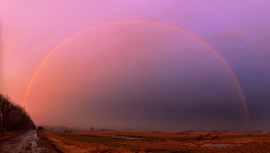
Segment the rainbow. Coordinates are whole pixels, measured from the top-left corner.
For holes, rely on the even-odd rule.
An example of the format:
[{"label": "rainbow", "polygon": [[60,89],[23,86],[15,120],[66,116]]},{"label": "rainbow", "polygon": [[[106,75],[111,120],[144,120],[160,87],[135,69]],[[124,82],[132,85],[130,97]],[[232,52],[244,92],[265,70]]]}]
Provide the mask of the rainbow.
[{"label": "rainbow", "polygon": [[[203,7],[200,5],[198,5],[200,8],[206,11],[209,10],[211,11],[213,15],[221,19],[222,20],[229,26],[236,31],[237,31],[240,36],[242,36],[242,37],[246,43],[249,48],[252,52],[247,55],[246,55],[239,60],[242,60],[237,62],[241,62],[241,61],[251,57],[251,55],[256,57],[258,58],[255,53],[256,53],[256,49],[255,45],[252,40],[247,37],[243,32],[241,28],[234,23],[236,22],[234,22],[229,18],[225,16],[218,10],[211,7],[212,8],[208,7]],[[259,62],[261,61],[259,60],[258,60]]]},{"label": "rainbow", "polygon": [[247,127],[249,127],[249,116],[247,104],[243,91],[237,78],[235,74],[230,66],[223,57],[219,54],[217,50],[216,50],[212,47],[206,42],[194,34],[190,31],[179,26],[174,25],[167,23],[157,21],[141,19],[126,19],[124,20],[117,20],[109,21],[97,24],[91,25],[72,34],[67,37],[63,40],[57,44],[50,50],[48,52],[41,60],[33,72],[25,88],[21,103],[22,106],[24,106],[28,97],[30,91],[33,83],[38,73],[42,67],[49,57],[55,53],[60,47],[72,39],[87,31],[92,30],[101,26],[105,26],[111,25],[117,23],[135,23],[137,22],[141,23],[141,22],[145,23],[161,25],[169,28],[177,30],[177,31],[182,32],[192,37],[192,38],[200,43],[206,47],[224,66],[229,73],[232,79],[236,86],[240,96],[244,111],[245,122],[246,122]]}]

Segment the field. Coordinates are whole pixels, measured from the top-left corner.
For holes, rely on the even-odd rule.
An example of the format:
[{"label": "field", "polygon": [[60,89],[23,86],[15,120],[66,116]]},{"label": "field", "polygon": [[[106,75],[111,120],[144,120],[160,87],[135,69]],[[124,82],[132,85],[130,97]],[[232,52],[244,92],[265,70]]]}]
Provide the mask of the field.
[{"label": "field", "polygon": [[108,131],[104,130],[82,131],[70,131],[51,130],[42,132],[45,138],[55,147],[61,152],[73,153],[104,152],[142,152],[140,153],[149,152],[164,153],[168,152],[173,153],[196,153],[201,152],[205,153],[212,152],[230,152],[241,153],[256,152],[261,153],[270,152],[270,133],[264,132],[249,132],[251,133],[243,132],[167,132],[145,131]]}]

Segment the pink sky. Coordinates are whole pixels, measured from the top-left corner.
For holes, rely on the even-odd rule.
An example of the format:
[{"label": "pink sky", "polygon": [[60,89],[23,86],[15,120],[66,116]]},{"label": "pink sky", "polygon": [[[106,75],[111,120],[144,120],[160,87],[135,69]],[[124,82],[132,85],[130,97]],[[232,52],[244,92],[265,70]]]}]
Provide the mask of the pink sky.
[{"label": "pink sky", "polygon": [[[243,109],[236,87],[226,69],[217,58],[213,58],[209,50],[188,35],[161,25],[141,23],[124,23],[98,27],[81,34],[64,44],[52,54],[40,69],[30,91],[25,107],[33,117],[34,121],[40,124],[55,124],[87,127],[89,123],[99,127],[110,126],[116,128],[152,128],[146,122],[153,120],[153,125],[164,125],[162,119],[170,118],[167,124],[181,128],[174,122],[180,120],[190,126],[200,125],[200,115],[218,128],[223,124],[228,123],[231,115],[238,115],[235,121],[242,125],[243,115]],[[16,103],[21,103],[26,86],[36,68],[49,51],[72,34],[92,25],[115,20],[140,19],[156,21],[185,28],[217,50],[233,69],[247,98],[250,111],[251,121],[255,124],[254,128],[262,128],[254,119],[259,117],[266,122],[265,113],[258,113],[263,106],[267,106],[268,97],[263,93],[269,91],[269,47],[268,43],[270,34],[268,18],[270,6],[266,0],[258,2],[250,0],[227,1],[223,0],[217,1],[206,0],[202,2],[193,0],[185,1],[171,0],[167,1],[119,0],[115,1],[83,0],[74,1],[70,0],[51,1],[45,0],[0,0],[1,18],[1,84],[0,89],[1,93],[9,95]],[[154,96],[147,96],[153,101],[146,104],[131,102],[125,105],[120,102],[115,102],[115,107],[108,104],[107,99],[102,99],[100,103],[93,100],[102,91],[106,89],[104,96],[110,97],[112,93],[116,95],[124,92],[126,88],[131,88],[129,92],[133,92],[132,87],[137,84],[135,95],[125,94],[136,97],[126,100],[131,101],[152,90]],[[181,96],[182,101],[176,105],[175,99],[159,102],[155,110],[150,111],[150,106],[154,105],[156,99],[163,99],[157,95],[161,92],[170,97],[179,96],[181,91],[186,94]],[[208,110],[216,115],[215,110],[222,106],[224,112],[228,109],[231,114],[225,114],[217,117],[221,122],[209,117],[211,113],[205,113],[204,110]],[[147,91],[144,91],[144,83],[158,79],[162,81],[152,83]],[[154,89],[161,82],[163,87],[168,86],[172,88],[160,91]],[[192,86],[195,81],[200,88],[205,88],[202,96],[199,90]],[[138,113],[148,112],[145,120],[143,116],[133,117]],[[154,119],[150,117],[162,112],[164,115]],[[175,115],[190,116],[190,120],[184,117],[174,118]],[[115,100],[122,101],[126,97],[116,96]],[[174,63],[163,65],[177,57]],[[182,87],[173,87],[173,84],[186,85]],[[97,95],[90,96],[91,91],[96,91]],[[206,91],[211,91],[213,96],[209,97]],[[201,97],[200,101],[196,98],[189,94],[193,94],[197,97]],[[96,106],[96,112],[90,108],[94,105]],[[183,107],[181,109],[172,111],[176,107]],[[51,120],[52,116],[58,116],[55,120]],[[127,114],[127,118],[118,117]],[[106,110],[111,117],[106,117]],[[167,108],[161,109],[165,103]],[[174,84],[168,80],[175,80]],[[231,105],[235,108],[226,108]],[[163,64],[158,61],[165,60]],[[235,113],[236,109],[240,113]],[[62,118],[72,118],[67,120]]]}]

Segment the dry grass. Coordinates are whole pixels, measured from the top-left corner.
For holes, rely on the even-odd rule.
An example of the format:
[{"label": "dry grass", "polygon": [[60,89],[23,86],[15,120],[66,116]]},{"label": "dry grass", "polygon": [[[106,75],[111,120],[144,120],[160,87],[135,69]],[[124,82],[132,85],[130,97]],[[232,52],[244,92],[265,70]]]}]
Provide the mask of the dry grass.
[{"label": "dry grass", "polygon": [[[141,131],[46,131],[47,138],[59,148],[62,152],[73,153],[100,153],[105,152],[112,153],[132,153],[136,152],[139,153],[152,152],[163,153],[168,152],[172,153],[175,152],[196,153],[200,152],[207,153],[221,152],[246,153],[270,153],[270,133],[255,132],[254,133],[236,132],[163,132]],[[219,147],[211,145],[214,144],[231,144],[227,146]],[[135,139],[127,140],[126,137]]]}]

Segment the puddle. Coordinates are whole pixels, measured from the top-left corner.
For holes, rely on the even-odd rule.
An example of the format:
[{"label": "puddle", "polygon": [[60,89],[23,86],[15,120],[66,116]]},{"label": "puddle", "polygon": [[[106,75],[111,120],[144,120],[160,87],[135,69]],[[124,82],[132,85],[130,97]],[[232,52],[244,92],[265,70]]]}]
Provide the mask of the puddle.
[{"label": "puddle", "polygon": [[120,136],[116,136],[115,138],[129,140],[142,140],[143,138],[132,137]]},{"label": "puddle", "polygon": [[1,144],[1,150],[0,152],[11,153],[37,153],[46,152],[50,152],[49,149],[43,148],[39,146],[38,147],[37,135],[35,130],[32,130],[23,134],[8,140]]},{"label": "puddle", "polygon": [[207,144],[203,144],[205,145],[219,147],[223,147],[232,146],[232,144],[219,144],[209,143],[205,143]]}]

